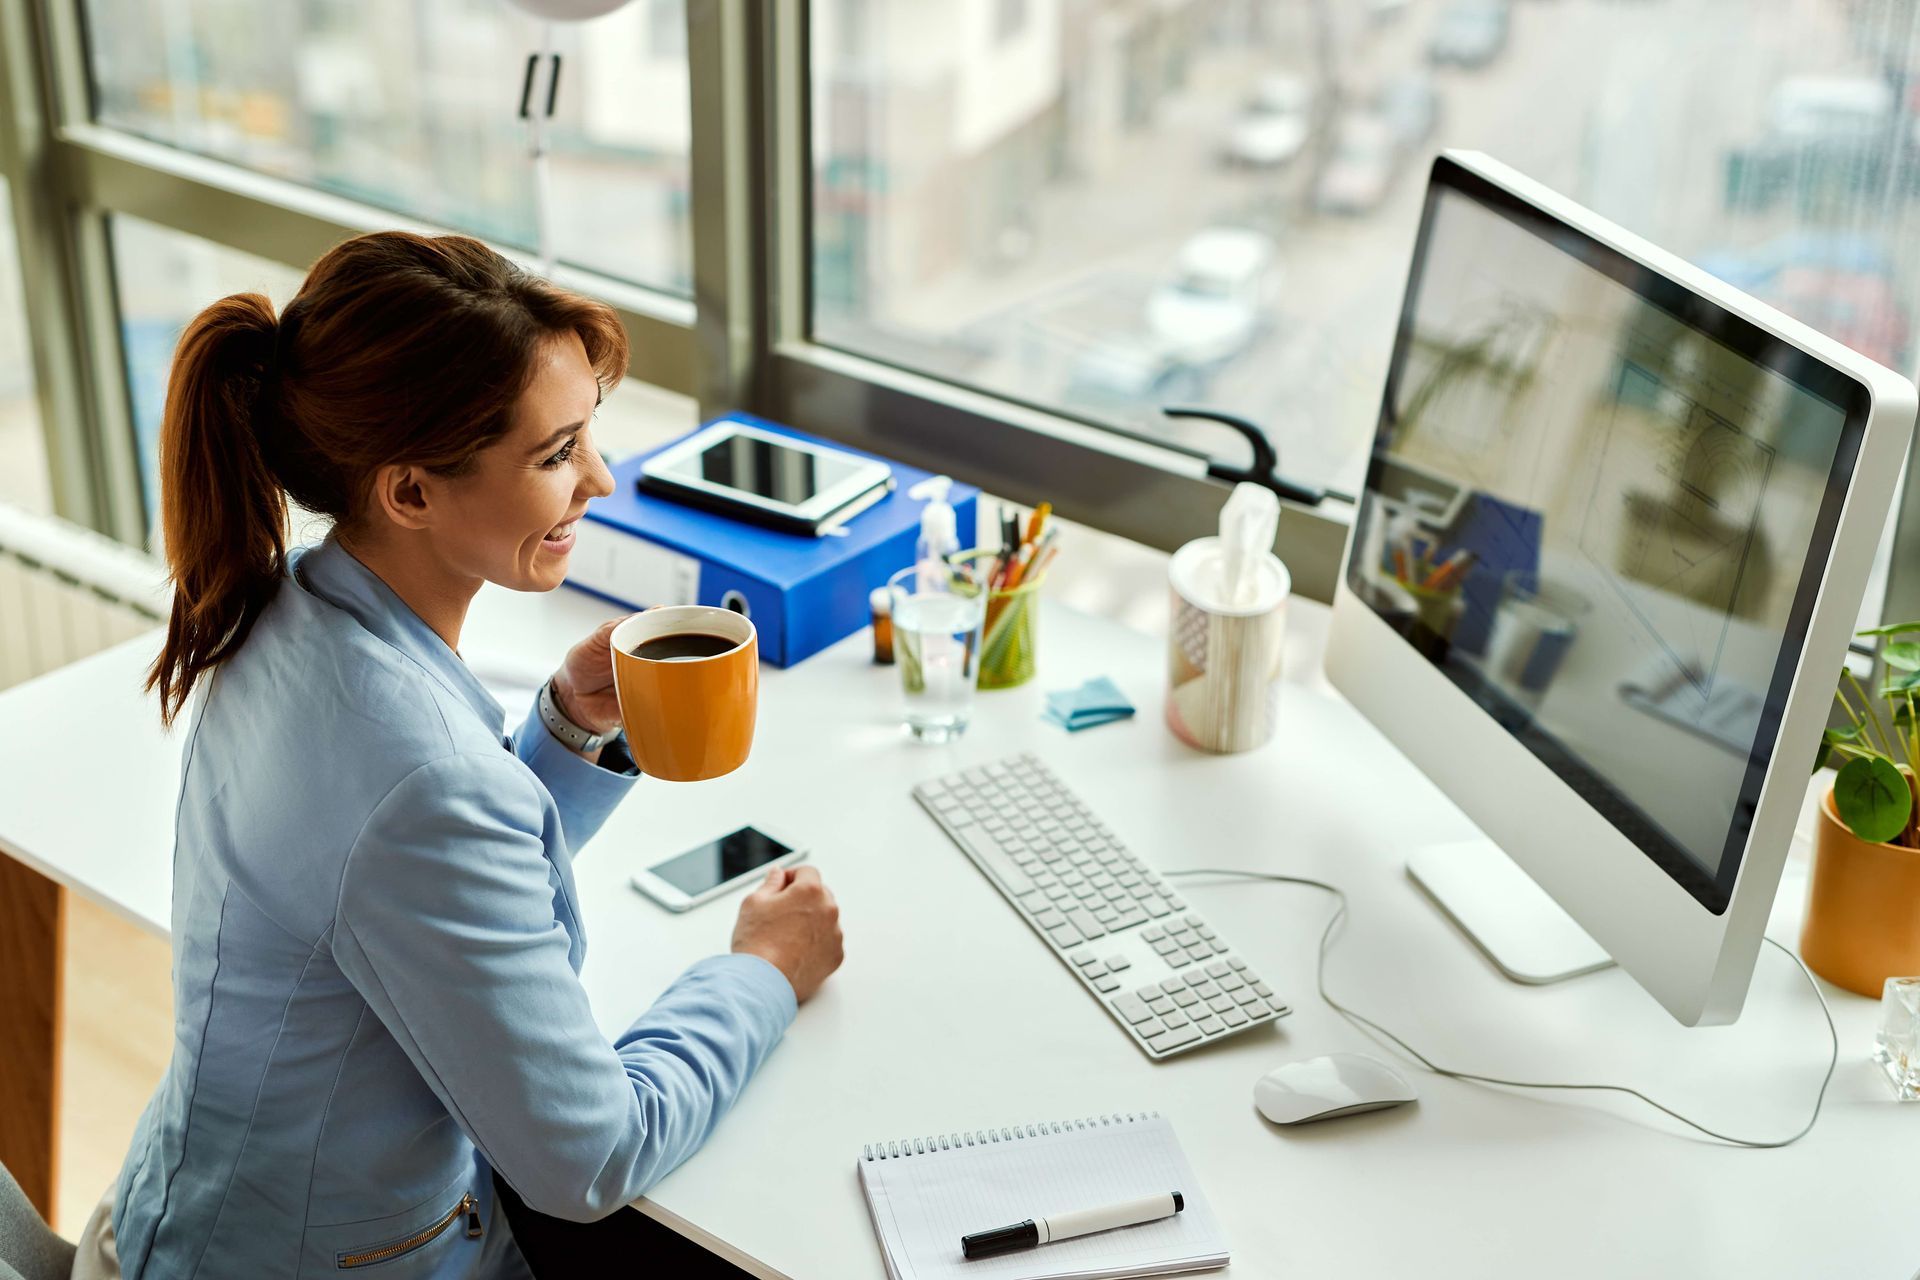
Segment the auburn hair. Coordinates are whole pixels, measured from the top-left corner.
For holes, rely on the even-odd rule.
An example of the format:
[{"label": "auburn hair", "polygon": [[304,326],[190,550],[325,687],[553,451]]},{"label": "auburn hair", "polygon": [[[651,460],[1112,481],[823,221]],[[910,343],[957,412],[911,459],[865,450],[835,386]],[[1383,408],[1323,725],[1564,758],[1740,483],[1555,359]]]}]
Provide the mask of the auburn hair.
[{"label": "auburn hair", "polygon": [[270,300],[256,292],[225,297],[200,312],[183,332],[174,354],[160,434],[161,523],[174,592],[165,645],[145,684],[160,695],[163,722],[172,723],[200,678],[238,650],[286,574],[288,501],[343,523],[356,518],[375,470],[387,464],[414,464],[455,475],[509,428],[516,402],[531,380],[544,344],[569,332],[577,334],[604,393],[626,372],[629,346],[616,312],[600,302],[563,290],[469,237],[380,232],[349,239],[322,256],[276,320]]}]

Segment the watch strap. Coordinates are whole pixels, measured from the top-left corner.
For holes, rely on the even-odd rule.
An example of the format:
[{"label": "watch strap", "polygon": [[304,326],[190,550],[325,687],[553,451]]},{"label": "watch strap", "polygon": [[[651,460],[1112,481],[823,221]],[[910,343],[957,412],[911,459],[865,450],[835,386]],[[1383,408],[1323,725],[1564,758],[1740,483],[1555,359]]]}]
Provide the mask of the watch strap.
[{"label": "watch strap", "polygon": [[594,733],[576,724],[560,710],[553,695],[551,678],[541,686],[538,701],[539,714],[544,725],[553,736],[575,752],[586,753],[600,749],[622,734],[620,728],[604,733]]}]

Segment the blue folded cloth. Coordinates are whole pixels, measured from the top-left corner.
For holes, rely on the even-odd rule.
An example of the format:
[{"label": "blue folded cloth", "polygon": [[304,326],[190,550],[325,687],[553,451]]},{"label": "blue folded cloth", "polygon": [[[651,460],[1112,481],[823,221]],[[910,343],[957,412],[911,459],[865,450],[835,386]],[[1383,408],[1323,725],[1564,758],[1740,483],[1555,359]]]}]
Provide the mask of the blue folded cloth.
[{"label": "blue folded cloth", "polygon": [[1078,688],[1053,692],[1046,695],[1047,707],[1045,718],[1071,732],[1129,717],[1135,714],[1135,708],[1110,678],[1102,676],[1087,681]]}]

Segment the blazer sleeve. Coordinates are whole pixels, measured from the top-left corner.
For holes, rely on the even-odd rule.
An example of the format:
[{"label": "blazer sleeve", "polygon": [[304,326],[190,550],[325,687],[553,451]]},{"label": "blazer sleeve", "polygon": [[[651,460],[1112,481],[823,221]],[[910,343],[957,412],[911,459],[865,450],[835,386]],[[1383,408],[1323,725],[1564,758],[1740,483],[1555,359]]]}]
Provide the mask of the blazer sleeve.
[{"label": "blazer sleeve", "polygon": [[544,840],[555,818],[534,785],[504,756],[455,755],[422,766],[393,788],[370,817],[346,863],[332,945],[337,962],[485,1158],[536,1210],[569,1220],[592,1221],[633,1200],[703,1144],[796,1013],[792,988],[776,968],[755,956],[727,955],[702,960],[677,979],[614,1045],[601,1036],[568,956],[570,940],[555,916]]},{"label": "blazer sleeve", "polygon": [[512,739],[514,753],[539,777],[559,810],[569,850],[575,854],[594,836],[620,801],[628,795],[639,776],[624,753],[624,743],[618,748],[628,767],[620,772],[586,760],[556,739],[540,719],[537,701]]}]

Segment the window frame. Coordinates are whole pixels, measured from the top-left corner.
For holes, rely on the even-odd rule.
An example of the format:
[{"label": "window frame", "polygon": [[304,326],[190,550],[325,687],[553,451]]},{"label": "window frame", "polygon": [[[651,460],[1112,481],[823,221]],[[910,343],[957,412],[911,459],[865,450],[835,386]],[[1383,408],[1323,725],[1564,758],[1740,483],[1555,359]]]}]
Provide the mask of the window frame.
[{"label": "window frame", "polygon": [[[559,282],[606,300],[619,312],[634,351],[630,376],[698,399],[702,417],[738,408],[958,478],[1020,503],[1050,500],[1062,516],[1165,551],[1214,530],[1228,486],[1207,476],[1203,452],[906,369],[816,341],[811,330],[810,0],[686,0],[692,138],[690,160],[693,299],[678,298],[571,266],[555,272]],[[440,230],[378,208],[95,124],[81,0],[24,0],[0,8],[0,171],[9,179],[42,418],[59,512],[138,546],[147,542],[107,225],[118,212],[302,270],[341,238],[382,226]],[[1336,497],[1317,509],[1286,502],[1275,546],[1304,596],[1331,600],[1352,519],[1352,503]],[[1884,612],[1889,617],[1920,616],[1920,482],[1903,485]],[[1217,452],[1237,458],[1245,446],[1223,429]]]}]

